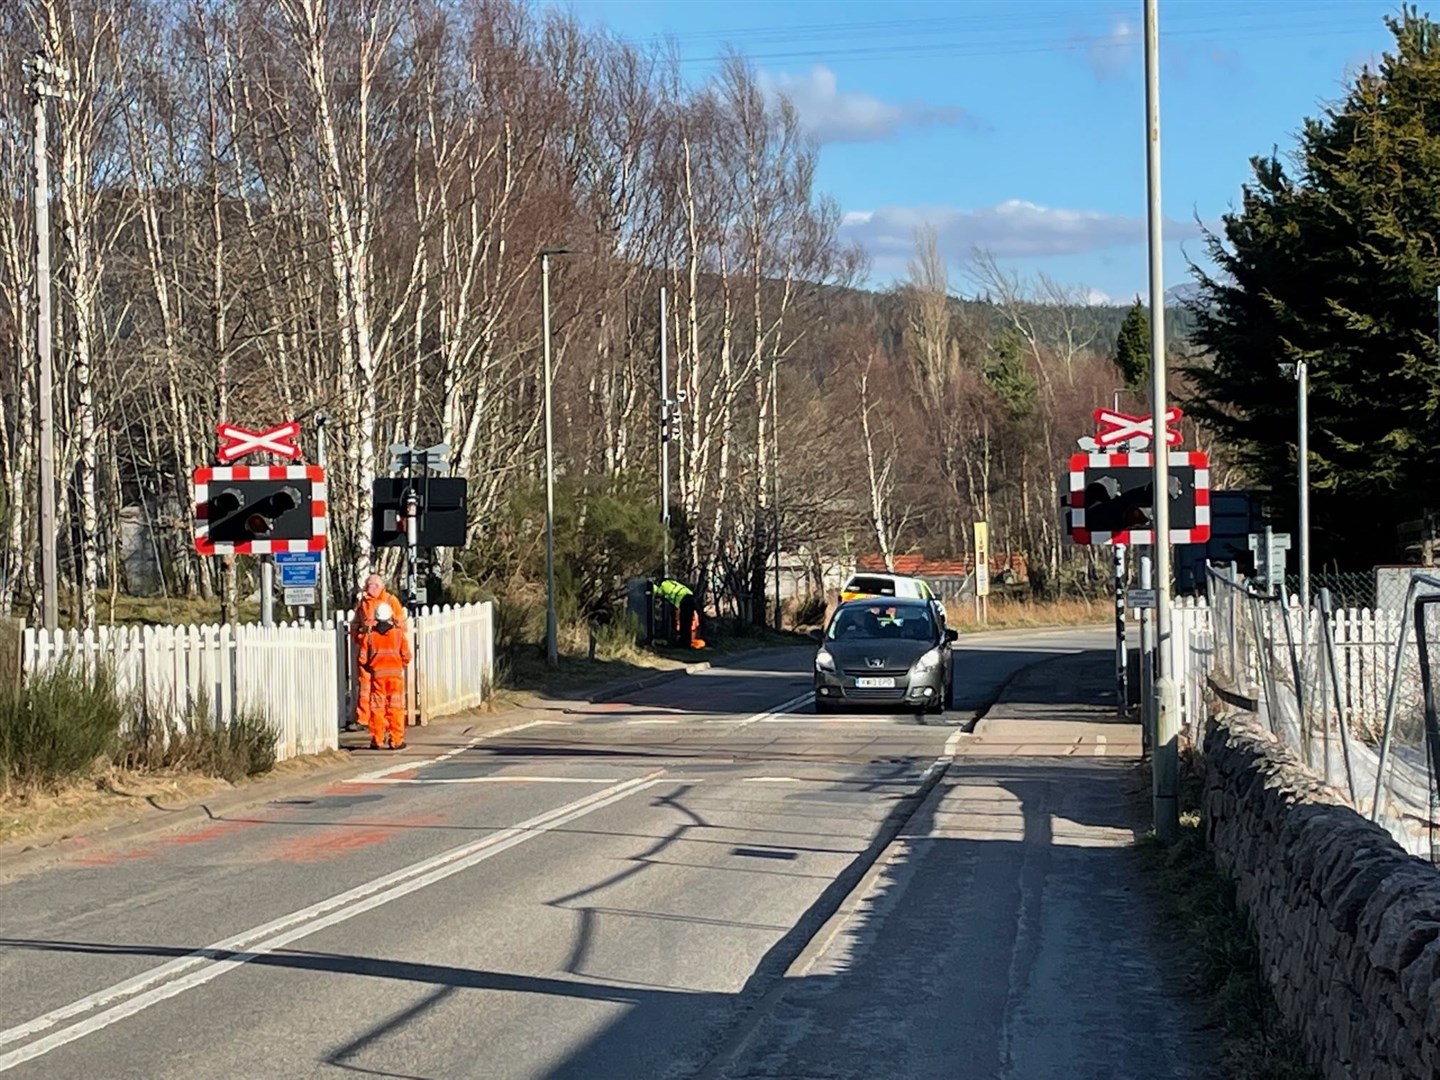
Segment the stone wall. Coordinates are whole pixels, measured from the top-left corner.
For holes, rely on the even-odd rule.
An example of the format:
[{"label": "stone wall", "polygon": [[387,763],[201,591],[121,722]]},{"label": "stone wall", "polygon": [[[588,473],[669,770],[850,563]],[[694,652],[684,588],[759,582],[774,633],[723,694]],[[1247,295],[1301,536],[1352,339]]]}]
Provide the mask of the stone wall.
[{"label": "stone wall", "polygon": [[1340,793],[1326,786],[1252,716],[1244,714],[1213,721],[1205,741],[1206,773],[1202,808],[1207,840],[1218,865],[1237,882],[1237,895],[1258,938],[1262,966],[1285,1018],[1325,1077],[1399,1080],[1440,1077],[1440,872],[1404,852],[1386,831],[1353,811]]}]

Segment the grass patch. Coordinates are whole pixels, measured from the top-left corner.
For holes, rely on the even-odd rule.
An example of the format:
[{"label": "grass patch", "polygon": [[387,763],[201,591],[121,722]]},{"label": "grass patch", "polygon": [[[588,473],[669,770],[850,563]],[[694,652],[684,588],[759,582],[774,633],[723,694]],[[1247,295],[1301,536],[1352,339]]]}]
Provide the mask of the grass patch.
[{"label": "grass patch", "polygon": [[1180,836],[1175,844],[1166,848],[1151,835],[1140,842],[1141,857],[1149,872],[1164,926],[1181,945],[1189,987],[1206,1003],[1208,1019],[1222,1034],[1222,1067],[1232,1080],[1319,1080],[1320,1073],[1308,1064],[1284,1024],[1270,990],[1263,980],[1255,938],[1238,906],[1233,883],[1215,867],[1206,848],[1199,815],[1193,809],[1182,814]]},{"label": "grass patch", "polygon": [[116,762],[121,769],[145,773],[170,773],[183,772],[219,778],[232,783],[270,771],[276,763],[277,732],[261,715],[247,712],[236,715],[228,725],[216,725],[209,702],[198,699],[181,722],[169,717],[144,717],[129,726],[121,737]]},{"label": "grass patch", "polygon": [[141,799],[152,802],[167,791],[185,794],[222,787],[271,771],[276,762],[276,731],[260,715],[243,714],[224,727],[214,724],[207,702],[197,702],[183,718],[148,715],[137,700],[118,692],[112,673],[102,667],[90,670],[58,663],[0,692],[0,837],[6,838],[91,819]]},{"label": "grass patch", "polygon": [[114,690],[113,678],[103,669],[87,673],[61,664],[0,692],[0,795],[10,797],[54,787],[58,783],[93,771],[102,762],[107,764],[117,745],[119,733],[127,715],[127,705]]}]

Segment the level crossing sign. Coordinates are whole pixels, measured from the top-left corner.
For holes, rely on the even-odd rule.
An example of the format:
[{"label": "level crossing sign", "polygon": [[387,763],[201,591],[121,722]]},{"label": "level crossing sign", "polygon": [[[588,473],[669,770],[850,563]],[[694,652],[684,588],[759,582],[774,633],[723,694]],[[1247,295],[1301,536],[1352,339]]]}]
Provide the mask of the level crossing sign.
[{"label": "level crossing sign", "polygon": [[[1155,436],[1154,415],[1135,416],[1110,409],[1098,408],[1092,413],[1099,428],[1094,440],[1097,447],[1104,448],[1141,439],[1153,440]],[[1178,407],[1170,406],[1164,413],[1166,445],[1171,447],[1178,446],[1182,440],[1182,434],[1169,426],[1179,421],[1183,414]]]}]

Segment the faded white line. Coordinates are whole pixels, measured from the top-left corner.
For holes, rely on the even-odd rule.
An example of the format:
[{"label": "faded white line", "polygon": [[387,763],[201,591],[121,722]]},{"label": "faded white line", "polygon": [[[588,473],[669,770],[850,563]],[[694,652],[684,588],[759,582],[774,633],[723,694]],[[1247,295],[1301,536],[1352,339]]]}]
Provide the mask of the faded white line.
[{"label": "faded white line", "polygon": [[436,757],[428,759],[401,761],[389,766],[346,779],[345,783],[357,784],[372,782],[399,772],[430,767],[450,760],[489,739],[499,736],[554,722],[546,720],[535,720],[487,732],[470,740],[464,744]]},{"label": "faded white line", "polygon": [[[0,1056],[0,1071],[6,1071],[214,979],[268,953],[447,878],[518,845],[661,782],[663,768],[590,795],[480,839],[388,874],[248,931],[179,958],[0,1033],[0,1046],[16,1042],[49,1030],[64,1021],[89,1014],[85,1019]],[[234,954],[217,960],[216,953]]]},{"label": "faded white line", "polygon": [[[806,778],[787,776],[763,776],[761,777],[741,777],[740,782],[759,783],[789,783],[822,786],[829,788],[851,786],[867,788],[894,786],[912,787],[918,778],[910,777],[875,779],[857,778],[853,779],[837,778]],[[934,767],[934,762],[919,776],[923,779]]]},{"label": "faded white line", "polygon": [[799,709],[814,701],[814,691],[810,690],[796,696],[766,711],[754,714],[739,721],[738,726],[745,726],[766,721],[774,717]]},{"label": "faded white line", "polygon": [[390,785],[440,785],[502,783],[598,784],[612,784],[620,781],[619,777],[588,778],[522,775],[505,775],[429,778],[401,778],[389,777],[376,780],[372,783]]},{"label": "faded white line", "polygon": [[1107,740],[1105,735],[1097,735],[1096,738],[1097,741],[1094,750],[1094,756],[1104,756],[1106,753]]},{"label": "faded white line", "polygon": [[760,722],[765,723],[802,724],[852,724],[891,725],[904,724],[905,720],[882,715],[870,716],[830,715],[822,716],[808,716],[773,715]]}]

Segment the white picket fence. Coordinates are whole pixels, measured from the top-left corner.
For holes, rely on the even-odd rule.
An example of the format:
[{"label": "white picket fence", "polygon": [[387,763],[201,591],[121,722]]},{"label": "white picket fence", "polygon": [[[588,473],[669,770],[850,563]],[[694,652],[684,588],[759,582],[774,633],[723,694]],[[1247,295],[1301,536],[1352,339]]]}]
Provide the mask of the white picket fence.
[{"label": "white picket fence", "polygon": [[[1332,612],[1331,624],[1336,660],[1335,678],[1343,702],[1340,711],[1361,737],[1377,739],[1384,720],[1387,695],[1392,678],[1401,616],[1396,612],[1366,609],[1343,609]],[[1179,598],[1172,605],[1172,632],[1164,662],[1179,686],[1183,729],[1195,733],[1204,722],[1207,680],[1217,662],[1217,647],[1226,655],[1218,659],[1222,667],[1233,661],[1244,669],[1241,674],[1245,690],[1260,690],[1263,678],[1259,670],[1260,655],[1254,648],[1232,658],[1228,641],[1216,643],[1218,628],[1205,598]],[[1312,627],[1308,646],[1300,642],[1304,630],[1298,607],[1292,606],[1284,611],[1277,605],[1264,610],[1271,624],[1259,629],[1269,634],[1276,653],[1285,647],[1284,620],[1289,619],[1291,636],[1308,657],[1319,654],[1313,639],[1318,631]],[[1322,674],[1311,666],[1302,666],[1301,681],[1313,684]],[[1277,654],[1270,663],[1278,665],[1281,658]],[[1325,688],[1333,696],[1333,685]]]},{"label": "white picket fence", "polygon": [[[216,724],[226,725],[238,714],[257,712],[277,729],[277,756],[282,759],[337,748],[339,731],[354,714],[355,660],[347,615],[337,616],[332,625],[288,624],[267,628],[258,626],[102,627],[81,632],[25,629],[22,640],[22,672],[36,673],[59,661],[75,662],[90,670],[102,662],[110,666],[122,694],[143,693],[147,710],[179,721],[205,701]],[[407,675],[410,722],[420,723],[480,705],[494,690],[494,605],[487,603],[421,609],[409,619],[415,660]]]},{"label": "white picket fence", "polygon": [[492,603],[487,603],[421,609],[413,618],[415,701],[421,721],[477,706],[492,694],[494,675],[494,612]]},{"label": "white picket fence", "polygon": [[182,627],[101,627],[87,631],[26,629],[23,634],[22,670],[29,675],[61,662],[75,663],[85,670],[94,670],[102,663],[111,667],[121,693],[142,695],[148,712],[180,722],[203,702],[217,725],[228,725],[238,714],[258,713],[277,729],[277,757],[282,759],[337,748],[336,703],[338,692],[332,633],[321,628],[202,625]]}]

